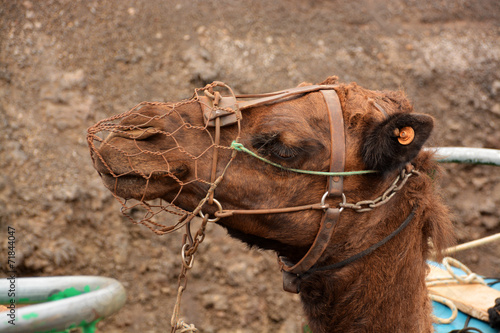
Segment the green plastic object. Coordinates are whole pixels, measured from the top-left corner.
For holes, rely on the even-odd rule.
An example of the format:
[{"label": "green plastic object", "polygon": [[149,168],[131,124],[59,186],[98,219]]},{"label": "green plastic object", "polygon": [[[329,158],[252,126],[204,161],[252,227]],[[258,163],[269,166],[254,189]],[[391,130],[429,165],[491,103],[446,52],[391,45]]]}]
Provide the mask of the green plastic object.
[{"label": "green plastic object", "polygon": [[[83,333],[94,333],[96,324],[102,319],[116,312],[126,303],[126,293],[124,287],[116,280],[111,278],[92,276],[63,276],[58,277],[4,278],[0,280],[0,304],[7,306],[8,310],[0,313],[0,333],[16,332],[31,333],[39,332],[62,333],[68,333],[76,328]],[[33,304],[28,306],[18,307],[23,304]]]}]

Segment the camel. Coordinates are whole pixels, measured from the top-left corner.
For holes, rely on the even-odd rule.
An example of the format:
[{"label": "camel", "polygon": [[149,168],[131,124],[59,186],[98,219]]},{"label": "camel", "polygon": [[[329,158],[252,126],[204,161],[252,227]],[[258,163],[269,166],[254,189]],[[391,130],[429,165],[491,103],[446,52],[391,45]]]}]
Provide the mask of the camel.
[{"label": "camel", "polygon": [[[202,212],[227,230],[230,235],[251,246],[276,252],[283,272],[285,290],[299,293],[312,332],[432,332],[431,305],[425,284],[428,267],[426,261],[432,251],[439,253],[453,241],[452,225],[435,185],[439,169],[431,153],[422,149],[433,128],[433,117],[416,113],[402,91],[372,91],[351,83],[338,83],[337,77],[330,77],[318,85],[303,83],[294,89],[255,96],[235,96],[227,85],[215,83],[197,91],[192,99],[176,103],[144,103],[128,112],[100,122],[89,130],[89,142],[94,165],[107,188],[120,198],[147,201],[159,198],[184,212]],[[106,138],[97,139],[96,133],[104,129],[111,132]]]}]

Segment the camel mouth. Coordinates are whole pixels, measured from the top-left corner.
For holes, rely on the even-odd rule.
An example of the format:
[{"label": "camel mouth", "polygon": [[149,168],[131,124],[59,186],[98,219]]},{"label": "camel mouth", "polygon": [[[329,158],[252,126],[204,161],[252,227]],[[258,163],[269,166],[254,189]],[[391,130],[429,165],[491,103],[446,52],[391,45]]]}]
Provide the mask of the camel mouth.
[{"label": "camel mouth", "polygon": [[190,174],[190,169],[186,163],[177,159],[173,159],[166,165],[160,161],[155,161],[156,163],[141,164],[139,160],[118,158],[112,154],[114,152],[106,149],[97,149],[92,152],[93,165],[95,169],[99,174],[106,188],[116,196],[126,200],[131,199],[142,201],[155,200],[153,199],[173,197],[179,192],[179,188]]},{"label": "camel mouth", "polygon": [[[130,173],[124,175],[116,176],[110,173],[100,173],[104,186],[115,195],[124,199],[133,199],[141,201],[146,201],[164,197],[170,192],[179,191],[174,189],[174,181],[169,181],[169,177],[158,175],[153,176],[148,179],[139,174]],[[168,184],[171,182],[172,186],[164,186]]]}]

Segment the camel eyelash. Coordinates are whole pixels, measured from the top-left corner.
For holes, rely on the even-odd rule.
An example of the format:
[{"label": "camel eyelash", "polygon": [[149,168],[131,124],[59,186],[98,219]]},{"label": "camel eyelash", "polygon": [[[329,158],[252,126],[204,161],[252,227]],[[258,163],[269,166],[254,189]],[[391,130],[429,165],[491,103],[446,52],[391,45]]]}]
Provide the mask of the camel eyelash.
[{"label": "camel eyelash", "polygon": [[271,156],[276,158],[280,160],[289,160],[299,155],[302,149],[301,148],[289,146],[284,144],[280,139],[280,133],[272,133],[268,134],[263,134],[256,137],[253,140],[252,146],[261,154],[267,156]]},{"label": "camel eyelash", "polygon": [[270,147],[270,151],[272,155],[279,158],[280,159],[286,160],[291,159],[295,157],[299,154],[299,149],[298,149],[294,147],[289,147],[279,143],[280,144],[275,144]]}]

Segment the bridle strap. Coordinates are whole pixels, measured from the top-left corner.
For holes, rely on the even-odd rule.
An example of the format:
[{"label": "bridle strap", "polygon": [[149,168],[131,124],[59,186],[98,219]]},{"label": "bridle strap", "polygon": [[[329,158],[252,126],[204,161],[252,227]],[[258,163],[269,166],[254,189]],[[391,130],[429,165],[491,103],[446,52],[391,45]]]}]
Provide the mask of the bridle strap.
[{"label": "bridle strap", "polygon": [[315,272],[322,271],[337,269],[341,268],[358,260],[370,254],[396,236],[409,225],[409,224],[413,219],[416,213],[418,206],[415,206],[405,220],[399,225],[400,226],[384,238],[378,242],[372,245],[366,249],[358,253],[339,262],[330,265],[319,267],[314,267],[308,270],[304,275],[300,276],[301,279]]},{"label": "bridle strap", "polygon": [[338,87],[338,85],[310,85],[306,86],[301,86],[280,91],[276,92],[263,94],[241,95],[236,95],[236,98],[258,98],[253,100],[247,101],[237,101],[238,108],[241,110],[246,109],[251,107],[255,107],[272,103],[291,97],[297,95],[326,90],[332,90]]},{"label": "bridle strap", "polygon": [[[283,286],[284,290],[293,293],[299,293],[301,281],[305,278],[316,272],[338,269],[350,264],[370,254],[380,247],[382,246],[395,237],[408,226],[415,216],[418,206],[414,206],[411,212],[404,221],[400,224],[398,228],[381,240],[362,251],[339,262],[330,265],[318,267],[315,266],[300,274],[294,274],[283,270]],[[283,257],[279,257],[279,262],[282,266],[285,262],[288,263],[288,259]]]},{"label": "bridle strap", "polygon": [[[277,258],[283,274],[283,287],[286,292],[299,293],[300,289],[301,276],[315,266],[329,245],[336,225],[341,213],[342,209],[334,208],[326,208],[315,239],[308,251],[301,260],[292,266],[287,265],[288,259],[281,257]],[[330,155],[330,172],[343,172],[345,164],[345,143],[344,124],[342,110],[339,98],[335,90],[319,90],[323,95],[328,111],[330,127],[331,142]],[[343,177],[337,176],[329,176],[327,197],[340,197],[343,192]]]},{"label": "bridle strap", "polygon": [[295,274],[295,276],[300,275],[306,272],[315,265],[328,246],[335,226],[339,218],[341,209],[327,208],[320,224],[320,228],[312,245],[304,256],[299,262],[292,266],[286,265],[282,259],[280,265],[283,272]]},{"label": "bridle strap", "polygon": [[[331,141],[330,142],[331,146],[330,163],[330,172],[343,172],[345,167],[345,144],[344,123],[341,105],[336,91],[328,90],[321,90],[327,106],[329,117]],[[343,192],[343,177],[337,176],[329,176],[328,192],[328,196],[331,197],[335,196],[340,197]]]},{"label": "bridle strap", "polygon": [[[220,119],[219,127],[229,126],[239,122],[241,118],[241,111],[250,108],[279,102],[292,97],[322,90],[331,90],[337,88],[339,85],[313,85],[297,87],[271,93],[240,95],[235,95],[231,88],[224,83],[216,81],[209,85],[205,88],[195,91],[194,98],[198,100],[204,117],[205,124],[209,127],[217,127],[216,119]],[[213,91],[213,87],[222,87],[228,89],[231,94],[228,96],[222,96],[218,93]],[[200,90],[204,91],[204,95],[200,94]],[[253,100],[244,100],[251,98]]]},{"label": "bridle strap", "polygon": [[[217,174],[218,152],[218,147],[220,143],[220,127],[221,127],[220,123],[221,119],[219,117],[215,119],[215,141],[212,164],[211,175],[211,183],[213,184],[215,181]],[[208,204],[212,205],[213,203],[214,196],[215,192],[215,190],[210,193],[208,200]]]},{"label": "bridle strap", "polygon": [[319,203],[316,204],[310,204],[306,205],[289,207],[279,208],[274,208],[246,210],[219,210],[214,213],[215,217],[219,218],[228,217],[236,215],[249,215],[272,214],[276,214],[289,213],[308,210],[324,210],[330,206]]}]

